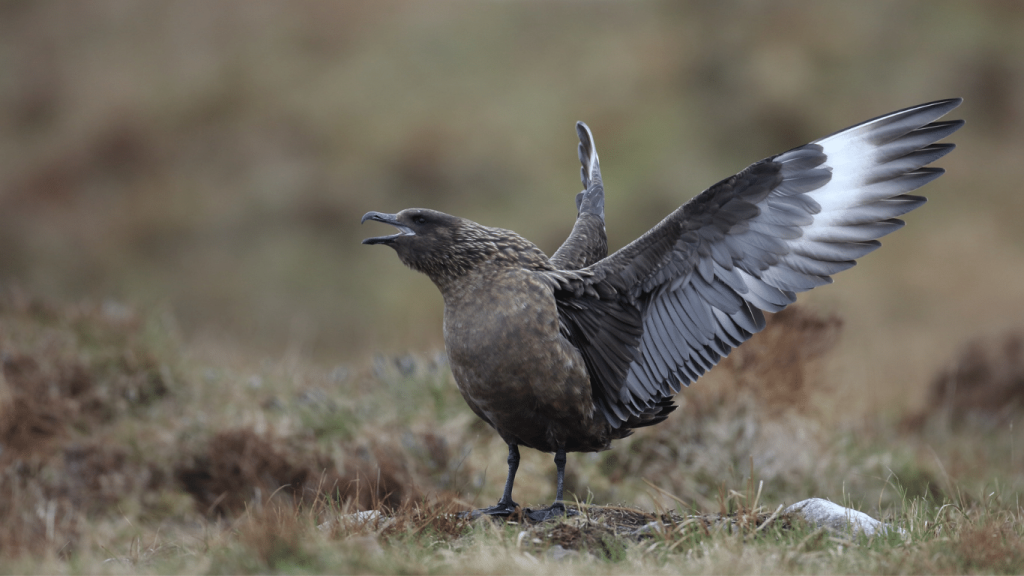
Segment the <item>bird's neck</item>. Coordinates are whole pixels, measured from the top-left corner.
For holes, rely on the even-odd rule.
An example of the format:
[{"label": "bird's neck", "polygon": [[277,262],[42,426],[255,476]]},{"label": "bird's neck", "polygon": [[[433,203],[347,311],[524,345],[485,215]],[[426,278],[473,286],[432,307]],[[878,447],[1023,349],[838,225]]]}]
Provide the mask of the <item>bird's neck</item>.
[{"label": "bird's neck", "polygon": [[463,298],[470,292],[484,290],[490,285],[511,272],[521,270],[554,270],[543,252],[531,244],[513,247],[508,246],[489,252],[486,257],[476,261],[468,266],[450,266],[424,271],[441,292],[447,302]]},{"label": "bird's neck", "polygon": [[554,270],[547,257],[537,246],[513,232],[497,228],[491,228],[468,222],[455,232],[453,238],[442,249],[423,252],[404,252],[399,249],[399,256],[408,266],[427,275],[445,296],[446,300],[457,292],[466,290],[468,286],[480,286],[487,278],[499,275],[504,271],[517,269]]}]

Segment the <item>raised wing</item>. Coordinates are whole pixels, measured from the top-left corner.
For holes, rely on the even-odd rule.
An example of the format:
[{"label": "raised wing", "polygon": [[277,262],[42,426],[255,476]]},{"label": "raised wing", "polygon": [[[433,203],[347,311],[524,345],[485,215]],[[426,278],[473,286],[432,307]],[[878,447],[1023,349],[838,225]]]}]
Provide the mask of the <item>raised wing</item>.
[{"label": "raised wing", "polygon": [[556,293],[563,327],[588,363],[596,404],[613,426],[635,427],[637,422],[665,412],[668,400],[765,325],[763,311],[778,312],[795,300],[795,294],[832,281],[831,275],[855,265],[855,260],[881,246],[877,239],[903,226],[899,216],[925,203],[925,198],[906,194],[941,176],[943,169],[924,167],[951,151],[955,145],[934,143],[961,128],[963,121],[935,122],[960,104],[960,98],[929,103],[885,115],[756,163],[694,197],[643,236],[604,260],[574,274],[562,273]]},{"label": "raised wing", "polygon": [[584,188],[576,197],[578,217],[568,238],[550,259],[553,266],[563,270],[574,270],[588,266],[606,257],[608,251],[604,215],[604,192],[598,157],[592,134],[585,123],[577,122],[576,128],[580,141],[578,152],[581,163],[581,178]]}]

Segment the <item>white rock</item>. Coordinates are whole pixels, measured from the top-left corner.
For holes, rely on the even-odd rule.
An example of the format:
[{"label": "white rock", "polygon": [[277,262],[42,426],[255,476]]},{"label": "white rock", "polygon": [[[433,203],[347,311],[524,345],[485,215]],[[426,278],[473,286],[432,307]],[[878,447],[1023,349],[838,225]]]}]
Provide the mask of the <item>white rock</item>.
[{"label": "white rock", "polygon": [[394,518],[386,516],[375,510],[361,511],[351,514],[343,515],[318,525],[318,529],[322,531],[330,530],[337,523],[352,527],[364,527],[372,524],[374,528],[381,529],[391,524],[394,520]]},{"label": "white rock", "polygon": [[841,506],[825,499],[817,498],[810,498],[792,505],[785,509],[783,513],[791,513],[802,517],[807,521],[837,532],[844,532],[863,533],[869,536],[873,535],[880,531],[895,530],[902,534],[903,530],[881,522],[861,512]]},{"label": "white rock", "polygon": [[564,548],[561,544],[557,544],[548,549],[547,555],[555,561],[560,561],[567,558],[570,559],[575,558],[579,556],[579,552]]}]

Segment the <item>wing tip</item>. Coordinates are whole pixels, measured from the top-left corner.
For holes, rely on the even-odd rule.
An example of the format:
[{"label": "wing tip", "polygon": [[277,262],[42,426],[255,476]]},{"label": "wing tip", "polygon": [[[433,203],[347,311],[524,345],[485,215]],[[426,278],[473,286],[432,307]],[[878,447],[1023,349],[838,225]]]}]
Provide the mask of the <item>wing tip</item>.
[{"label": "wing tip", "polygon": [[943,138],[959,129],[965,122],[961,120],[952,120],[938,123],[937,120],[962,104],[964,98],[956,97],[924,103],[894,111],[859,123],[843,129],[816,140],[812,143],[824,144],[837,137],[862,133],[866,130],[875,141],[877,146],[888,142],[897,137],[926,126],[949,126],[953,128],[936,140]]},{"label": "wing tip", "polygon": [[940,117],[960,106],[963,102],[963,97],[953,97],[924,103],[899,110],[883,116],[894,116],[930,109],[936,109],[936,111],[941,111]]}]

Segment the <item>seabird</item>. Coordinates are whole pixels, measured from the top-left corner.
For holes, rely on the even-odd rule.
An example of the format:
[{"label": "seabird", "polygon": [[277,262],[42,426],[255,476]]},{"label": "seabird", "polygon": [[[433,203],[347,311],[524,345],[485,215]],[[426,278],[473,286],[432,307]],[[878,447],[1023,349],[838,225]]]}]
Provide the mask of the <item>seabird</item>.
[{"label": "seabird", "polygon": [[563,484],[566,453],[602,451],[637,428],[662,422],[674,408],[673,397],[766,325],[763,312],[778,312],[795,301],[797,293],[831,282],[833,274],[854,266],[855,260],[880,247],[879,238],[904,226],[900,216],[926,203],[924,197],[907,194],[942,175],[943,169],[926,166],[955,149],[952,143],[935,143],[961,128],[963,120],[938,121],[962,102],[959,98],[928,103],[887,114],[755,163],[692,198],[635,241],[608,256],[604,216],[604,190],[593,136],[585,124],[577,123],[583,190],[576,197],[578,216],[569,238],[550,258],[519,234],[428,209],[412,208],[393,214],[369,212],[361,218],[393,225],[399,232],[362,241],[393,247],[404,264],[428,276],[444,296],[444,339],[451,369],[465,402],[508,443],[508,476],[500,502],[476,513],[510,516],[517,508],[511,493],[523,446],[554,454],[558,478],[554,505],[525,513],[536,521],[564,513]]}]

